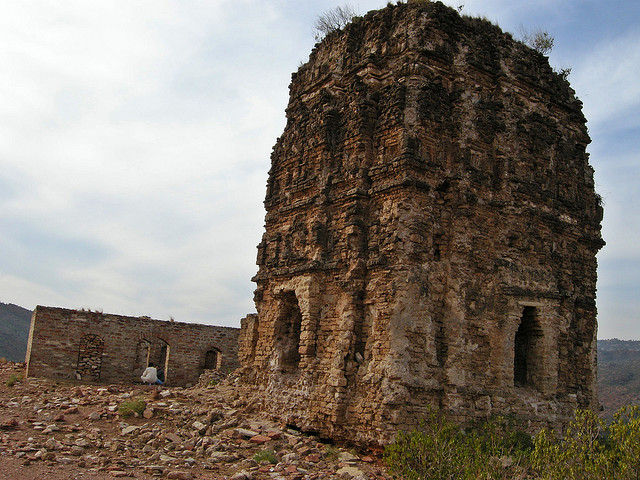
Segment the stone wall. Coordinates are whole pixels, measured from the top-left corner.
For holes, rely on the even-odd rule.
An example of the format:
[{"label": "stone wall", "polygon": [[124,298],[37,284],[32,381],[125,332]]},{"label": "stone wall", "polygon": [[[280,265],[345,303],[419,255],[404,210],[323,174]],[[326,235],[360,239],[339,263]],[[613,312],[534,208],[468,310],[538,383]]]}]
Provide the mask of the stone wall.
[{"label": "stone wall", "polygon": [[244,383],[268,399],[263,407],[292,424],[327,435],[365,442],[386,443],[398,429],[412,428],[434,405],[459,422],[501,414],[518,416],[533,429],[541,425],[562,426],[576,407],[596,409],[596,252],[604,245],[599,232],[602,213],[586,151],[589,140],[580,103],[567,81],[550,69],[547,58],[516,41],[487,21],[464,17],[440,3],[397,4],[369,14],[328,37],[312,51],[309,61],[293,75],[285,130],[274,147],[266,197],[266,228],[258,250],[255,300],[258,314],[243,321],[240,355]]},{"label": "stone wall", "polygon": [[233,328],[155,320],[145,317],[131,317],[93,312],[38,306],[33,312],[27,350],[27,375],[63,379],[76,379],[92,382],[140,382],[140,375],[149,363],[154,363],[165,372],[167,385],[180,385],[195,384],[205,369],[218,369],[230,371],[238,367],[237,350],[239,329]]}]

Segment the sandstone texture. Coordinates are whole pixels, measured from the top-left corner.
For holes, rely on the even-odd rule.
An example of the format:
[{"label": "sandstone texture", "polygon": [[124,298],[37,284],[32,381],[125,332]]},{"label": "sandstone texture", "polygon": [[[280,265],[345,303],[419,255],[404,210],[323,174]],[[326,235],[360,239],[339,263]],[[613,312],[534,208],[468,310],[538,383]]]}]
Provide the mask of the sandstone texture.
[{"label": "sandstone texture", "polygon": [[485,20],[464,17],[440,3],[410,2],[372,12],[324,39],[292,78],[286,128],[274,147],[265,201],[267,226],[258,249],[255,301],[258,313],[243,319],[239,351],[242,383],[265,400],[261,407],[290,424],[328,436],[375,443],[387,443],[398,429],[412,428],[433,405],[460,423],[497,414],[517,417],[534,429],[545,424],[561,428],[576,407],[596,409],[596,254],[603,244],[600,233],[602,210],[585,149],[590,141],[579,101],[565,79],[551,69],[546,59]]},{"label": "sandstone texture", "polygon": [[140,382],[140,375],[151,362],[163,371],[167,384],[180,386],[193,385],[205,370],[222,370],[227,372],[239,367],[237,354],[239,329],[235,328],[156,320],[146,317],[130,317],[89,311],[37,306],[33,313],[26,355],[27,375],[69,380],[74,379],[89,382]]}]

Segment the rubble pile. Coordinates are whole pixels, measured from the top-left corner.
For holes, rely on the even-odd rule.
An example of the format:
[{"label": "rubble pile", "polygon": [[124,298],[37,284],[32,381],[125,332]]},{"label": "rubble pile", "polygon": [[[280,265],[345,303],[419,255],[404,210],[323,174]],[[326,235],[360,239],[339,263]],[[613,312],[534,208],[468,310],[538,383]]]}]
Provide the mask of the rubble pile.
[{"label": "rubble pile", "polygon": [[[92,385],[33,378],[19,379],[25,366],[8,362],[0,366],[0,459],[19,461],[20,468],[25,472],[43,466],[55,467],[61,478],[105,478],[234,479],[281,479],[293,480],[329,478],[387,479],[378,451],[365,454],[344,446],[340,447],[259,416],[235,388],[233,380],[211,373],[192,388],[171,388],[141,385]],[[143,399],[144,407],[140,413],[124,416],[122,405]],[[83,472],[88,475],[72,477],[70,472]],[[8,387],[7,380],[12,376],[17,381]]]}]

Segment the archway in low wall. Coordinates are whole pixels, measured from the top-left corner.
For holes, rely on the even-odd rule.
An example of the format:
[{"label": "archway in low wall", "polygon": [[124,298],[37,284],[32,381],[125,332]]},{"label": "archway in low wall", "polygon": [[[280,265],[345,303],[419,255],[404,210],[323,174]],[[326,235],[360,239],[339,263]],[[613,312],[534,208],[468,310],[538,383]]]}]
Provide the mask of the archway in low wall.
[{"label": "archway in low wall", "polygon": [[222,356],[220,351],[217,348],[213,347],[205,352],[205,357],[204,370],[216,370],[220,368],[222,360]]},{"label": "archway in low wall", "polygon": [[100,381],[102,365],[102,359],[104,347],[104,339],[97,335],[90,334],[83,336],[80,340],[80,344],[78,354],[78,358],[76,366],[76,378],[80,380]]}]

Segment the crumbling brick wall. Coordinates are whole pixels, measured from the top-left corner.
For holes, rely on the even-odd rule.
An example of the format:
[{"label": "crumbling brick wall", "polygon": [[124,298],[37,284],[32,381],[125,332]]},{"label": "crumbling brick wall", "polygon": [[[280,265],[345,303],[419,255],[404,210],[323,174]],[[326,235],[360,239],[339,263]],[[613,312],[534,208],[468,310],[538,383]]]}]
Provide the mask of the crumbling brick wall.
[{"label": "crumbling brick wall", "polygon": [[147,317],[130,317],[89,311],[37,306],[33,313],[27,349],[27,376],[38,376],[63,379],[76,379],[93,382],[140,382],[140,375],[149,363],[154,363],[165,372],[167,384],[182,386],[196,383],[200,374],[206,369],[218,369],[230,371],[238,367],[237,350],[239,329],[235,328],[154,320]]},{"label": "crumbling brick wall", "polygon": [[265,408],[293,424],[331,436],[366,442],[385,442],[399,429],[412,428],[432,405],[461,422],[497,414],[515,415],[532,426],[564,424],[576,407],[596,409],[596,253],[603,245],[600,233],[602,211],[585,148],[590,141],[580,103],[567,81],[550,69],[547,59],[486,21],[464,17],[440,3],[397,4],[369,14],[325,38],[291,80],[286,129],[274,147],[266,197],[266,228],[258,250],[255,300],[258,314],[243,322],[240,356],[244,383],[263,392]]}]

